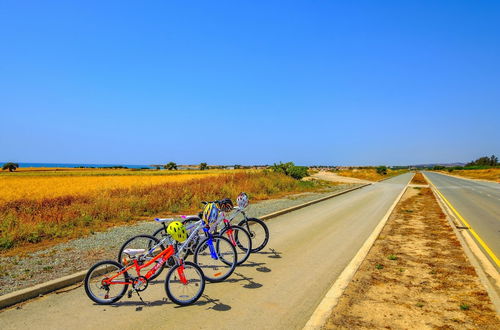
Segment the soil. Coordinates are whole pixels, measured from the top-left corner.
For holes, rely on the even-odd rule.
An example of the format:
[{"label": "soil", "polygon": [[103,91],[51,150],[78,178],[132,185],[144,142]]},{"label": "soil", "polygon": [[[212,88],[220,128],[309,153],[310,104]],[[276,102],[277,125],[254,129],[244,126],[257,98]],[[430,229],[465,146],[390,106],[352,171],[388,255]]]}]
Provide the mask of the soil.
[{"label": "soil", "polygon": [[409,187],[389,219],[383,230],[336,306],[324,327],[326,329],[366,329],[379,328],[402,329],[500,329],[500,319],[496,313],[488,295],[462,249],[460,244],[432,192],[429,188],[417,187]]},{"label": "soil", "polygon": [[411,184],[423,185],[427,185],[428,184],[424,177],[423,177],[422,173],[418,172],[414,175],[414,176],[412,180],[411,179]]},{"label": "soil", "polygon": [[335,182],[350,183],[372,183],[372,181],[364,180],[351,177],[340,176],[340,175],[330,172],[324,171],[320,171],[320,172],[313,174],[312,177],[315,178],[322,180]]}]

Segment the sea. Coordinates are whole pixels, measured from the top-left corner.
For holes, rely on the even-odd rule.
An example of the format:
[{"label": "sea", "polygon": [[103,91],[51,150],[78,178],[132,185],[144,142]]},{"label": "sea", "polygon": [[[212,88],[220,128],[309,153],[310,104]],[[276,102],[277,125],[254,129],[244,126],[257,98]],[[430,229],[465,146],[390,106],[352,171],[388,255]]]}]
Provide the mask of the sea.
[{"label": "sea", "polygon": [[[108,167],[121,166],[129,168],[153,168],[152,166],[146,165],[142,165],[120,164],[98,164],[76,163],[27,163],[17,162],[21,168],[26,167],[51,167],[66,168],[89,167],[93,167],[97,168]],[[0,166],[4,164],[5,162],[0,162]]]}]

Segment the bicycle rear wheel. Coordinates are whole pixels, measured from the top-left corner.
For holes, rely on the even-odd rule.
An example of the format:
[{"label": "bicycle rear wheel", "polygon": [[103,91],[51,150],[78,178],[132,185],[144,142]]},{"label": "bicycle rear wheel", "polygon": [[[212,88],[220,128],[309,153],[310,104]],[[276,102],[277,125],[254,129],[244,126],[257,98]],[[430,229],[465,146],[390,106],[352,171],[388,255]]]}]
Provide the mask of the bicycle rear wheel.
[{"label": "bicycle rear wheel", "polygon": [[246,229],[250,235],[252,239],[252,248],[251,252],[254,253],[259,251],[263,249],[267,244],[269,240],[269,231],[267,226],[262,220],[255,218],[246,218],[241,221],[238,225]]},{"label": "bicycle rear wheel", "polygon": [[166,277],[165,284],[166,293],[170,300],[179,305],[183,306],[192,304],[198,300],[203,293],[205,285],[205,280],[201,268],[192,262],[184,262],[183,264],[172,267]]},{"label": "bicycle rear wheel", "polygon": [[[131,262],[131,256],[124,252],[127,249],[142,249],[146,251],[141,255],[144,263],[148,262],[164,250],[165,246],[161,245],[157,248],[151,252],[149,252],[153,247],[159,243],[158,239],[152,236],[148,235],[138,235],[131,238],[124,243],[120,249],[118,255],[118,261],[125,266]],[[164,267],[168,266],[169,261],[163,265],[165,266],[159,268],[148,280],[153,280],[158,277],[161,273]],[[150,270],[159,262],[161,261],[161,257],[159,259],[147,267],[141,269],[142,276]],[[174,264],[171,261],[170,264]]]},{"label": "bicycle rear wheel", "polygon": [[[107,285],[103,283],[103,281],[112,277],[121,271],[123,267],[120,263],[112,260],[107,260],[99,262],[90,268],[84,280],[84,285],[87,296],[93,301],[99,304],[111,304],[121,299],[125,293],[128,287],[128,284],[111,284]],[[129,276],[126,271],[115,278],[112,282],[129,282]]]},{"label": "bicycle rear wheel", "polygon": [[211,282],[221,282],[230,276],[233,272],[236,266],[236,262],[237,258],[235,249],[231,242],[226,238],[215,234],[212,238],[206,238],[202,241],[201,241],[196,250],[194,256],[194,262],[202,269],[205,279]]},{"label": "bicycle rear wheel", "polygon": [[[224,228],[221,232],[220,235],[225,237],[229,239],[235,248],[237,255],[237,265],[240,265],[245,262],[248,258],[251,252],[252,248],[252,241],[249,233],[243,227],[239,226],[232,226]],[[229,234],[231,229],[233,231]]]}]

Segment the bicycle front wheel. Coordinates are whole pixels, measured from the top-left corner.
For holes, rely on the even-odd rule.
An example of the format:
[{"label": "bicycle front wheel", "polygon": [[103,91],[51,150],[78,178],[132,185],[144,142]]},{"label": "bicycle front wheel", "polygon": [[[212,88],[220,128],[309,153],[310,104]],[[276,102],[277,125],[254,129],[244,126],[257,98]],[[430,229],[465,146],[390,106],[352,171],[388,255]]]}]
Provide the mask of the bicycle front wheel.
[{"label": "bicycle front wheel", "polygon": [[269,240],[269,231],[267,226],[262,220],[255,218],[248,218],[241,221],[238,225],[243,227],[247,230],[250,235],[252,239],[252,248],[251,252],[254,253],[259,251],[263,249],[267,244]]},{"label": "bicycle front wheel", "polygon": [[221,232],[220,235],[225,237],[229,239],[233,246],[235,247],[237,255],[237,265],[240,265],[245,262],[248,258],[251,252],[252,248],[252,241],[250,235],[243,227],[239,226],[233,226],[224,228]]},{"label": "bicycle front wheel", "polygon": [[166,293],[170,300],[179,305],[183,306],[192,304],[198,300],[203,293],[205,285],[205,280],[201,268],[192,262],[184,262],[183,264],[172,267],[166,277],[165,284]]},{"label": "bicycle front wheel", "polygon": [[221,282],[230,276],[233,272],[236,266],[237,257],[235,248],[227,238],[217,235],[214,236],[206,238],[198,245],[194,255],[194,262],[202,269],[205,279],[211,282]]},{"label": "bicycle front wheel", "polygon": [[105,260],[97,263],[89,269],[84,280],[84,285],[87,296],[93,301],[99,304],[111,304],[121,299],[125,293],[129,285],[124,283],[129,281],[129,276],[126,271],[118,276],[109,284],[104,283],[104,281],[114,276],[120,272],[123,267],[120,263],[112,260]]}]

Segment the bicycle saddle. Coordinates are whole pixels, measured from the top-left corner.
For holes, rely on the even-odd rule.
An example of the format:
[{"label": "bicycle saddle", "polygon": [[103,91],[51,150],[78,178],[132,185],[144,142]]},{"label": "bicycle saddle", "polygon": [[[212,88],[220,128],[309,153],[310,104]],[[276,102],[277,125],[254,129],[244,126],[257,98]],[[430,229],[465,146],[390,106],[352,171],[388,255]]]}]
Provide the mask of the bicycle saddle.
[{"label": "bicycle saddle", "polygon": [[126,249],[122,251],[129,256],[135,256],[137,255],[142,254],[147,251],[144,249]]}]

